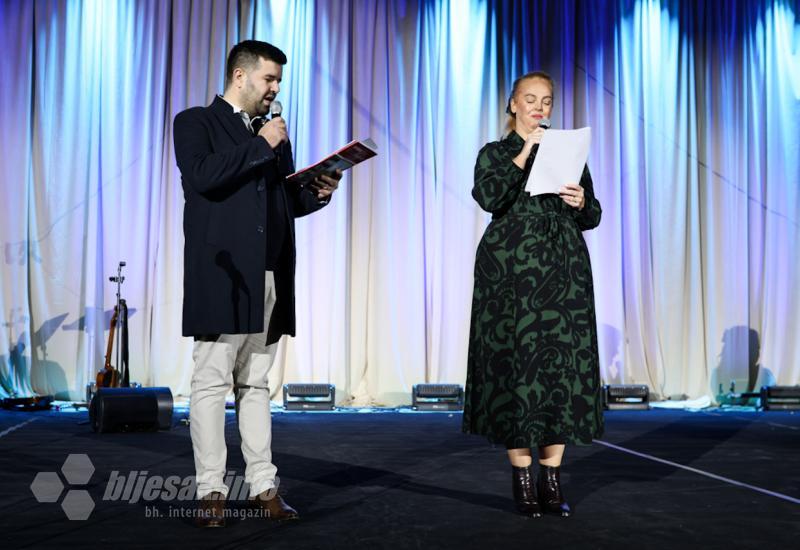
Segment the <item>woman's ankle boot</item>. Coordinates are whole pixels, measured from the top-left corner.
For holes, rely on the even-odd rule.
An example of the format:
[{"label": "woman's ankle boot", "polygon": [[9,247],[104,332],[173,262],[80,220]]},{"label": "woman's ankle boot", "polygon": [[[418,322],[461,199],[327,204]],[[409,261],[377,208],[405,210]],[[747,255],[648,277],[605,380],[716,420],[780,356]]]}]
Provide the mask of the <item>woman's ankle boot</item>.
[{"label": "woman's ankle boot", "polygon": [[561,491],[560,480],[560,467],[553,467],[540,464],[539,474],[537,484],[538,494],[542,507],[546,513],[550,513],[559,515],[563,517],[568,517],[572,514],[569,506],[565,501]]},{"label": "woman's ankle boot", "polygon": [[542,516],[542,512],[537,499],[535,483],[531,466],[523,467],[518,467],[512,466],[513,494],[517,510],[522,514],[530,517],[537,518]]}]

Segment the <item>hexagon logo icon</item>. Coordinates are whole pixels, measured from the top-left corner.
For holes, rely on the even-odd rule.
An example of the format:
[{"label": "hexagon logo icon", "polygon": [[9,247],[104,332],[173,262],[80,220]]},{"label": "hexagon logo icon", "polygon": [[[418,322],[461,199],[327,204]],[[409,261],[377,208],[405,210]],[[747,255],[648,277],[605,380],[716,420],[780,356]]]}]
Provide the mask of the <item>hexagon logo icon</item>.
[{"label": "hexagon logo icon", "polygon": [[61,470],[68,483],[72,485],[84,485],[88,483],[95,469],[87,454],[70,454],[65,461]]},{"label": "hexagon logo icon", "polygon": [[87,490],[79,490],[73,489],[68,492],[61,505],[64,512],[69,520],[86,520],[94,509],[95,505],[93,500]]},{"label": "hexagon logo icon", "polygon": [[[37,501],[43,503],[54,503],[58,501],[65,489],[65,484],[57,472],[38,472],[34,478],[30,487],[33,494]],[[60,504],[62,509],[69,520],[87,520],[96,505],[87,490],[69,488]],[[61,468],[61,472],[68,485],[84,485],[88,484],[95,469],[87,454],[69,454]]]},{"label": "hexagon logo icon", "polygon": [[31,484],[31,489],[35,497],[38,502],[47,503],[57,502],[64,488],[64,486],[56,472],[38,472]]}]

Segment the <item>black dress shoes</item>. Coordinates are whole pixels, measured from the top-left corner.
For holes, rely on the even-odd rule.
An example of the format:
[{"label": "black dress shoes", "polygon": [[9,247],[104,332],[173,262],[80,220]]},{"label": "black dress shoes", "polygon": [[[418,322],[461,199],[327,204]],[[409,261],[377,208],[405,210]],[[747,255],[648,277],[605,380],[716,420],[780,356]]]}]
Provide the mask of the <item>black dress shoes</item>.
[{"label": "black dress shoes", "polygon": [[224,511],[226,496],[219,492],[212,492],[200,499],[198,505],[196,512],[195,521],[196,526],[205,528],[208,527],[225,527],[225,521]]},{"label": "black dress shoes", "polygon": [[569,517],[571,514],[570,506],[565,502],[561,489],[560,482],[560,467],[553,467],[540,464],[540,469],[537,483],[538,493],[544,512],[559,515],[562,517]]},{"label": "black dress shoes", "polygon": [[542,511],[537,498],[536,489],[534,481],[534,477],[530,466],[524,467],[518,467],[512,466],[513,494],[516,506],[518,512],[529,517],[536,518],[542,517]]}]

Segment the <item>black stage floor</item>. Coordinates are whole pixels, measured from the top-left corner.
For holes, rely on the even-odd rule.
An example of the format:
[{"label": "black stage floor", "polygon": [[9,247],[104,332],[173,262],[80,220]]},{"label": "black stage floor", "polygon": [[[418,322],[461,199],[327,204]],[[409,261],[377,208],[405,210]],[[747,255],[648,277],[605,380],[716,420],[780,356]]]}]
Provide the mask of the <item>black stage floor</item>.
[{"label": "black stage floor", "polygon": [[[247,516],[248,509],[241,501],[230,508],[237,514],[225,529],[197,530],[190,518],[173,516],[193,510],[195,503],[165,500],[129,502],[106,492],[113,472],[147,471],[141,479],[192,476],[193,464],[189,432],[177,413],[171,432],[96,435],[83,423],[87,414],[0,412],[0,528],[2,548],[126,547],[223,548],[391,548],[795,548],[800,534],[800,413],[695,411],[607,412],[605,439],[588,447],[568,447],[562,474],[565,493],[575,510],[573,518],[526,519],[514,513],[510,493],[510,470],[503,448],[494,448],[482,438],[460,434],[460,414],[399,412],[273,413],[273,449],[284,498],[302,514],[298,522],[279,524]],[[86,453],[95,469],[86,485],[80,483],[78,466],[55,502],[39,502],[30,487],[39,472],[58,472],[69,454]],[[234,415],[227,416],[229,469],[244,472]],[[67,520],[62,505],[80,513],[84,489],[94,504],[87,520]],[[44,488],[52,487],[52,473],[40,478]]]}]

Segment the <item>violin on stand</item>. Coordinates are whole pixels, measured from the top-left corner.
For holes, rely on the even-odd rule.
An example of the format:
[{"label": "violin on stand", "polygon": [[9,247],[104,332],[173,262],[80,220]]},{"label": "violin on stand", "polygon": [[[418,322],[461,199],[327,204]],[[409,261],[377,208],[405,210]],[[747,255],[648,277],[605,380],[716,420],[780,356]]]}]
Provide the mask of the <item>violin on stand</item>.
[{"label": "violin on stand", "polygon": [[[121,285],[125,279],[122,275],[122,269],[127,263],[121,260],[118,266],[117,276],[109,277],[110,282],[117,282],[117,300],[111,320],[104,366],[96,375],[96,389],[103,388],[130,387],[128,363],[129,358],[128,347],[128,308],[125,300],[121,298]],[[113,366],[111,361],[114,344],[116,334],[116,364],[119,370]]]},{"label": "violin on stand", "polygon": [[107,387],[118,387],[119,383],[119,373],[111,364],[111,358],[113,347],[115,331],[118,319],[118,311],[116,306],[110,322],[110,329],[104,366],[103,369],[99,370],[96,377],[96,388]]}]

